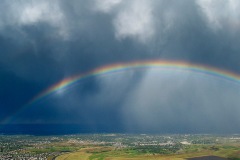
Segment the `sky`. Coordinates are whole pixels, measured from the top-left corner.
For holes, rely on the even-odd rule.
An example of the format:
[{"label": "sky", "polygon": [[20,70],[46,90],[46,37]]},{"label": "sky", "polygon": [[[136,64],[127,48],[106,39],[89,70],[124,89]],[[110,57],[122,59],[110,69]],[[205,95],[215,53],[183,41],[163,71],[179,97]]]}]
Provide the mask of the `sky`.
[{"label": "sky", "polygon": [[48,88],[68,77],[82,74],[103,66],[119,63],[126,63],[155,60],[176,61],[213,67],[240,75],[240,0],[234,0],[97,0],[7,0],[2,0],[0,6],[0,110],[0,124],[78,124],[86,127],[90,130],[98,131],[99,128],[104,128],[126,132],[170,132],[219,133],[224,132],[239,133],[240,113],[240,79],[234,83],[224,78],[199,73],[189,69],[180,70],[176,68],[169,69],[159,68],[132,69],[89,77],[79,81],[73,85],[63,88],[44,98],[29,105],[31,100]]}]

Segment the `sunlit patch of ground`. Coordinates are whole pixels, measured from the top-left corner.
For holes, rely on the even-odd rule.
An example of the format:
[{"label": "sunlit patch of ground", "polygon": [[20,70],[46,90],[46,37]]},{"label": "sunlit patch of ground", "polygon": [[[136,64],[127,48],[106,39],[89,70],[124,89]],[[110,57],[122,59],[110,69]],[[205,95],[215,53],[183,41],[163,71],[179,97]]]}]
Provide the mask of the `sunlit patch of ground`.
[{"label": "sunlit patch of ground", "polygon": [[[95,147],[91,148],[84,148],[76,152],[74,152],[62,155],[56,158],[56,160],[88,160],[86,159],[95,160],[183,160],[190,159],[196,157],[200,157],[209,156],[213,154],[215,154],[211,151],[205,151],[194,153],[187,153],[176,155],[155,155],[149,154],[127,153],[125,151],[121,150],[114,150],[113,148],[109,147]],[[219,152],[216,152],[215,155],[219,155]]]},{"label": "sunlit patch of ground", "polygon": [[79,151],[67,154],[62,155],[57,157],[55,160],[88,160],[90,155],[92,154],[86,152],[83,150],[79,150]]},{"label": "sunlit patch of ground", "polygon": [[239,152],[239,147],[238,145],[226,146],[219,146],[197,145],[192,145],[187,148],[186,148],[180,152],[179,152],[172,154],[165,154],[143,153],[133,149],[117,149],[113,147],[106,146],[92,147],[88,147],[80,149],[80,150],[69,153],[64,154],[56,158],[56,160],[88,160],[86,159],[93,160],[189,160],[193,159],[193,160],[200,157],[204,160],[222,160],[230,158],[232,158],[236,160],[240,157]]}]

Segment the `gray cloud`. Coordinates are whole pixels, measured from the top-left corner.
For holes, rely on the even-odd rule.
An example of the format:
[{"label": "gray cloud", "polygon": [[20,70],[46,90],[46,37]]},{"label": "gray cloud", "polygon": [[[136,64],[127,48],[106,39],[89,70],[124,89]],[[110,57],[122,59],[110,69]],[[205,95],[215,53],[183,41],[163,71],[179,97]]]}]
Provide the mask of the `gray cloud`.
[{"label": "gray cloud", "polygon": [[234,32],[237,30],[239,30],[239,20],[240,16],[239,9],[240,5],[239,1],[235,0],[229,0],[231,1],[223,0],[218,1],[214,0],[196,0],[197,4],[201,7],[201,11],[203,12],[203,16],[204,16],[209,26],[210,27],[214,30],[216,31],[219,30],[226,28],[232,30],[229,32]]},{"label": "gray cloud", "polygon": [[[240,41],[239,18],[240,14],[239,10],[240,4],[237,0],[179,0],[71,0],[67,1],[61,0],[31,0],[19,1],[3,0],[0,5],[1,12],[0,19],[0,76],[13,81],[14,85],[6,85],[6,81],[0,85],[4,86],[4,90],[15,91],[16,95],[10,98],[18,100],[17,96],[22,94],[24,100],[34,97],[37,93],[68,76],[82,73],[101,66],[118,62],[125,62],[154,59],[181,60],[204,64],[230,70],[238,73],[240,72],[239,61]],[[59,92],[44,103],[49,114],[37,115],[38,107],[29,111],[29,113],[36,113],[36,122],[55,122],[62,118],[64,113],[70,114],[77,113],[69,121],[85,120],[83,112],[97,118],[91,121],[101,121],[101,116],[97,117],[101,110],[103,122],[107,121],[107,115],[113,113],[117,115],[116,121],[123,119],[129,124],[128,129],[134,126],[143,126],[150,129],[160,127],[168,129],[164,122],[169,120],[169,125],[191,128],[195,125],[201,128],[205,122],[209,120],[209,126],[216,126],[223,130],[222,124],[230,124],[231,119],[235,123],[239,123],[237,103],[238,87],[212,78],[200,78],[191,73],[183,72],[156,73],[151,71],[137,75],[131,73],[106,77],[94,77],[90,83],[84,87],[80,85],[73,86],[77,88]],[[13,104],[3,98],[0,101],[5,117],[22,106],[24,102]],[[15,87],[19,85],[16,81],[23,81],[24,87],[16,91]],[[49,117],[50,113],[57,113],[56,119]],[[64,96],[64,102],[56,96]],[[5,91],[0,91],[3,96]],[[204,121],[201,117],[207,117]],[[115,110],[113,106],[117,106]]]},{"label": "gray cloud", "polygon": [[59,2],[61,1],[55,0],[50,2],[45,0],[35,1],[36,0],[17,1],[13,1],[9,0],[11,1],[3,1],[1,5],[1,10],[6,11],[5,14],[2,14],[0,20],[0,28],[4,29],[4,28],[9,26],[13,26],[17,28],[19,27],[37,25],[40,23],[46,23],[57,30],[57,33],[62,37],[67,39],[67,35],[65,17],[60,7],[60,6]]},{"label": "gray cloud", "polygon": [[[42,0],[38,1],[3,1],[0,7],[3,12],[0,17],[0,35],[5,46],[0,50],[6,54],[1,54],[1,62],[4,66],[9,68],[18,75],[30,79],[33,77],[30,70],[27,75],[26,70],[31,67],[38,68],[45,74],[49,72],[58,72],[59,77],[63,77],[109,63],[113,63],[117,61],[127,61],[143,59],[163,58],[168,59],[178,59],[202,63],[230,69],[237,71],[239,70],[238,64],[236,60],[239,56],[239,46],[238,11],[239,4],[236,0],[230,1],[219,1],[221,2],[200,0],[192,1],[189,0],[179,1],[152,0],[148,1],[144,0],[138,1],[134,0],[128,1],[120,0],[110,1],[106,0],[102,1],[94,0],[88,2],[72,0],[67,2],[59,0],[49,1]],[[222,5],[224,12],[220,9]],[[31,57],[31,62],[27,60]],[[52,69],[56,67],[58,71]],[[213,10],[211,6],[215,6]]]},{"label": "gray cloud", "polygon": [[101,0],[103,1],[99,0],[95,0],[95,2],[94,6],[97,12],[98,11],[106,13],[112,12],[114,8],[115,9],[120,3],[121,5],[122,0]]}]

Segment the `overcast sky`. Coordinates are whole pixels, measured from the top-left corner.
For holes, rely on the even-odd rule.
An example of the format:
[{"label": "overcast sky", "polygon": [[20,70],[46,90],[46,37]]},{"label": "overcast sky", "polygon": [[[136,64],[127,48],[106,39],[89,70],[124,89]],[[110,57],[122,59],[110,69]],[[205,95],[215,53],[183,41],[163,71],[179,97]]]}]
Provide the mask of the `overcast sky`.
[{"label": "overcast sky", "polygon": [[102,66],[116,63],[158,59],[163,60],[176,60],[205,65],[227,70],[240,74],[240,0],[234,0],[87,0],[1,0],[0,8],[0,122],[14,123],[35,124],[52,124],[61,123],[86,125],[91,129],[98,128],[102,126],[111,130],[117,128],[122,131],[163,132],[239,132],[240,115],[240,85],[223,79],[197,73],[190,70],[171,70],[157,69],[131,70],[123,72],[92,77],[79,82],[78,84],[66,89],[60,90],[55,94],[22,110],[22,109],[31,99],[50,86],[70,76],[80,74]]}]

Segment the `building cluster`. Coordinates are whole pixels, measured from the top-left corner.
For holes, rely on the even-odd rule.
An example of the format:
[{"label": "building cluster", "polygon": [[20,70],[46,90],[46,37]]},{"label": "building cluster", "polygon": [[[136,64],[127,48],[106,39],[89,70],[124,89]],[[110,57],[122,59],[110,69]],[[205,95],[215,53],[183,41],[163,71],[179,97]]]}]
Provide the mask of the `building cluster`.
[{"label": "building cluster", "polygon": [[48,157],[55,157],[59,155],[61,153],[57,152],[37,152],[37,150],[42,149],[44,149],[44,145],[46,145],[50,143],[50,141],[43,139],[41,141],[39,140],[28,138],[19,140],[19,139],[15,137],[12,139],[7,139],[9,138],[4,139],[0,139],[0,160],[47,160]]},{"label": "building cluster", "polygon": [[[234,135],[231,137],[224,136],[220,137],[207,135],[153,135],[111,134],[85,134],[81,135],[52,136],[8,136],[0,135],[0,160],[45,160],[50,159],[54,160],[58,156],[67,152],[75,151],[85,147],[92,146],[105,146],[117,149],[130,148],[140,152],[164,154],[167,153],[180,153],[181,150],[188,146],[192,144],[203,144],[212,145],[230,142],[233,143],[240,143],[240,135]],[[216,150],[218,148],[211,148],[212,150]]]}]

